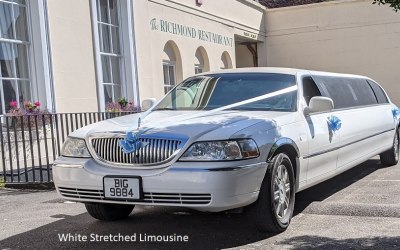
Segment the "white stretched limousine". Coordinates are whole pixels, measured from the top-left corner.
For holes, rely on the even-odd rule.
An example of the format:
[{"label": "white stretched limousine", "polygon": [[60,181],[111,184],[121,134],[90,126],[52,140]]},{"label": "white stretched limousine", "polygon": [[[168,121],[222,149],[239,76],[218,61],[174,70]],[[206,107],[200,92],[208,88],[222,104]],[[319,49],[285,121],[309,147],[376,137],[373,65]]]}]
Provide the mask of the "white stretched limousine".
[{"label": "white stretched limousine", "polygon": [[277,68],[254,68],[201,74],[188,78],[172,90],[160,101],[146,100],[143,105],[145,112],[108,120],[85,127],[71,133],[53,167],[53,177],[57,191],[65,199],[85,203],[88,213],[95,218],[102,220],[115,220],[127,217],[136,204],[158,206],[181,206],[203,211],[215,212],[244,207],[258,229],[270,232],[282,232],[288,227],[294,210],[295,193],[317,184],[357,165],[376,155],[380,155],[382,165],[396,165],[399,159],[399,109],[391,102],[383,89],[372,79],[360,76]]}]

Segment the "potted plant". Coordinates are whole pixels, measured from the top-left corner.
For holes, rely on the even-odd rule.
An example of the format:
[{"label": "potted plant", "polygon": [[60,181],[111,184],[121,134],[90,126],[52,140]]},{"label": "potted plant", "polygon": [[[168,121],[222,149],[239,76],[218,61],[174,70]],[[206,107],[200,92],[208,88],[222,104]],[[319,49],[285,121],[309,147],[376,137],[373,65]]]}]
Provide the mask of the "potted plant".
[{"label": "potted plant", "polygon": [[139,112],[139,107],[136,106],[133,102],[134,101],[128,101],[125,97],[121,97],[117,102],[110,102],[106,104],[105,111],[110,114],[106,116],[109,118],[116,117],[118,112],[119,113],[128,112],[132,113]]},{"label": "potted plant", "polygon": [[35,129],[37,124],[37,128],[41,128],[45,125],[49,124],[50,118],[50,113],[46,110],[40,110],[41,103],[38,101],[34,102],[30,101],[24,101],[23,107],[18,107],[17,101],[13,101],[9,102],[10,108],[9,112],[5,114],[8,128],[15,128],[20,130],[23,126],[24,130],[26,130],[30,127],[31,129]]}]

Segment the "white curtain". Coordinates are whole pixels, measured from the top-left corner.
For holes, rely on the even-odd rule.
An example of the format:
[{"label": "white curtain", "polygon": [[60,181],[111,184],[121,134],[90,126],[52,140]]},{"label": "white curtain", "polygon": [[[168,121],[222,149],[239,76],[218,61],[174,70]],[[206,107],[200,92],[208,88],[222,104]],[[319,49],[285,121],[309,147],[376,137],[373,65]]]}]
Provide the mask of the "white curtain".
[{"label": "white curtain", "polygon": [[12,5],[8,3],[0,2],[0,37],[5,38],[14,38],[12,37]]},{"label": "white curtain", "polygon": [[0,42],[0,59],[1,73],[1,77],[15,77],[13,72],[14,62],[13,44],[10,43]]}]

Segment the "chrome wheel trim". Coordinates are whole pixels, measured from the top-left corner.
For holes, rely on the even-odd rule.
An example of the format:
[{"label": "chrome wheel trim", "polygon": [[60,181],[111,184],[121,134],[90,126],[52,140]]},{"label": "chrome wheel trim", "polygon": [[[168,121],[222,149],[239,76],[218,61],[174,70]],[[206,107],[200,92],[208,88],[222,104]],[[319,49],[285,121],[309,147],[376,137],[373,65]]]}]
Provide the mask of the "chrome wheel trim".
[{"label": "chrome wheel trim", "polygon": [[274,177],[273,192],[273,200],[275,213],[277,217],[277,218],[282,219],[285,217],[289,208],[290,202],[291,187],[290,186],[290,180],[288,172],[286,166],[281,164],[277,168],[277,170]]}]

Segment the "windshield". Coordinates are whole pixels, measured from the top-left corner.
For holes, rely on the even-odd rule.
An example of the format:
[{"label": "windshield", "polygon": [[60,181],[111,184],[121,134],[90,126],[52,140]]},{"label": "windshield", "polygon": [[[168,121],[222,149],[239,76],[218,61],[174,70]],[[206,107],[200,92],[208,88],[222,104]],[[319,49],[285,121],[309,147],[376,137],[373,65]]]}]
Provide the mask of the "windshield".
[{"label": "windshield", "polygon": [[[165,96],[164,99],[152,110],[210,110],[239,102],[287,88],[296,85],[295,76],[286,74],[266,73],[224,73],[201,76],[195,76],[187,79],[180,84]],[[285,111],[296,111],[297,90],[289,93],[284,94],[233,108],[236,110],[262,110]]]}]

